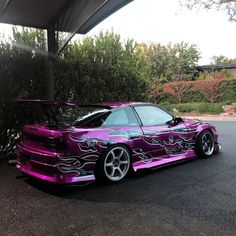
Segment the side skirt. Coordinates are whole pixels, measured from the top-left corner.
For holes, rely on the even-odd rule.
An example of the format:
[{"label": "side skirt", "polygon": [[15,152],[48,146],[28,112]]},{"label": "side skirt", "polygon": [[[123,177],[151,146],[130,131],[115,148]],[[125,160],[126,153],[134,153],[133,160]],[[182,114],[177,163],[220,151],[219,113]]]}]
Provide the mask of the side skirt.
[{"label": "side skirt", "polygon": [[177,155],[168,155],[158,158],[154,158],[148,162],[142,161],[140,161],[133,163],[133,168],[136,173],[137,170],[149,168],[154,168],[154,169],[165,166],[170,165],[177,163],[182,162],[196,158],[196,155],[194,151],[192,150],[191,150],[186,153]]}]

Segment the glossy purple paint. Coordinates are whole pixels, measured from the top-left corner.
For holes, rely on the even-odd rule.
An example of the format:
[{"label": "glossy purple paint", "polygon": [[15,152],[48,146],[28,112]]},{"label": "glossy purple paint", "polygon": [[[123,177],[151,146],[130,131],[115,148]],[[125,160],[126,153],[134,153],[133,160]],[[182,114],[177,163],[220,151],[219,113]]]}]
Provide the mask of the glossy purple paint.
[{"label": "glossy purple paint", "polygon": [[[24,138],[22,138],[17,146],[16,152],[18,161],[17,168],[24,173],[43,180],[55,183],[68,183],[90,181],[94,180],[94,168],[98,159],[107,148],[115,144],[123,144],[130,150],[131,154],[132,168],[136,171],[141,169],[157,167],[183,160],[191,159],[196,157],[194,146],[196,139],[200,132],[206,129],[211,130],[213,134],[215,143],[218,143],[218,136],[215,127],[209,124],[204,124],[195,120],[184,120],[184,122],[174,125],[151,126],[143,127],[140,125],[129,127],[90,128],[77,128],[72,126],[55,130],[50,129],[45,125],[38,124],[36,125],[27,125],[23,127]],[[112,103],[101,103],[98,105],[108,106],[112,109],[129,106],[142,103],[118,102]],[[50,145],[58,147],[53,150]]]}]

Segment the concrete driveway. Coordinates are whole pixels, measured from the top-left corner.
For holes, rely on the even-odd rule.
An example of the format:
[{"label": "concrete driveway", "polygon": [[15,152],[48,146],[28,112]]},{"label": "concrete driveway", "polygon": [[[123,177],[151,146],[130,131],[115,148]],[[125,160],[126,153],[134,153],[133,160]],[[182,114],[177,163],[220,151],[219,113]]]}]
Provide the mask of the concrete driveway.
[{"label": "concrete driveway", "polygon": [[9,167],[4,163],[0,163],[0,235],[110,235],[196,235],[202,236],[207,235],[236,235],[236,122],[220,122],[213,122],[218,128],[222,145],[222,153],[210,159],[197,159],[189,162],[158,170],[143,172],[134,178],[129,178],[119,184],[104,186],[93,184],[86,186],[75,186],[60,187],[24,177],[13,167]]}]

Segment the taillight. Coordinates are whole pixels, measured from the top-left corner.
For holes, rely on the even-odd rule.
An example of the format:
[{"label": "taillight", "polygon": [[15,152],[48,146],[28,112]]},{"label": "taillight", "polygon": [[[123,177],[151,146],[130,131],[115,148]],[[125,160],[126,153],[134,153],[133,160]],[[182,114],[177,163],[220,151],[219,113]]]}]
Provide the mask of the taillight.
[{"label": "taillight", "polygon": [[55,151],[66,151],[66,144],[63,139],[63,137],[59,138],[49,137],[45,139],[44,142],[44,146],[50,150]]}]

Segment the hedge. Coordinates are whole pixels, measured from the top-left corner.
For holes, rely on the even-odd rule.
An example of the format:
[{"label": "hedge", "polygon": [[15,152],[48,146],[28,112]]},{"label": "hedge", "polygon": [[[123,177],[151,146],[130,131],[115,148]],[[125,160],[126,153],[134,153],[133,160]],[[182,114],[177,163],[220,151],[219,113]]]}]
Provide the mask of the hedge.
[{"label": "hedge", "polygon": [[164,103],[160,104],[160,108],[161,107],[172,113],[187,113],[206,114],[219,114],[223,112],[223,105],[225,105],[225,103],[211,103],[203,102],[201,103],[192,103],[174,104],[170,104]]},{"label": "hedge", "polygon": [[[205,102],[228,102],[229,104],[236,101],[236,79],[223,79],[219,80],[213,79],[211,80],[184,81],[188,86],[186,86],[186,90],[182,89],[182,93],[177,93],[178,85],[180,90],[181,87],[177,84],[181,82],[176,82],[168,83],[163,85],[159,84],[153,85],[151,86],[149,98],[151,102],[160,103],[182,103]],[[159,87],[158,89],[154,87]],[[178,97],[181,96],[181,98]]]}]

